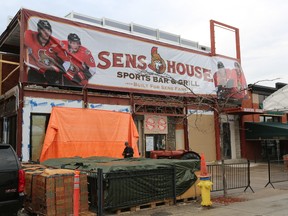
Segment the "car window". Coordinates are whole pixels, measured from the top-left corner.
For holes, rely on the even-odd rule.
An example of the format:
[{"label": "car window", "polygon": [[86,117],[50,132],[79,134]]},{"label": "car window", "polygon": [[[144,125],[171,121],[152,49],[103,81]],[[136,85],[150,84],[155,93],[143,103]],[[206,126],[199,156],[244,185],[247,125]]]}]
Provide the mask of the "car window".
[{"label": "car window", "polygon": [[6,147],[4,147],[0,146],[0,162],[1,160],[0,166],[0,170],[9,170],[14,169],[18,167],[17,160],[15,160],[15,156],[13,151],[12,148]]}]

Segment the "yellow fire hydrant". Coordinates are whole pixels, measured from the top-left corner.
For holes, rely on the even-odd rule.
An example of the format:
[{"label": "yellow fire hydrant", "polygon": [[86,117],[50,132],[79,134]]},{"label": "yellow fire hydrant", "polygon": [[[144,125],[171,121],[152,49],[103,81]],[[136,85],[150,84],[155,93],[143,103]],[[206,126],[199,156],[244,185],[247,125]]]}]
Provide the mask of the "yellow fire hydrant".
[{"label": "yellow fire hydrant", "polygon": [[212,204],[210,193],[211,189],[212,191],[212,187],[213,183],[210,180],[210,176],[207,171],[207,168],[203,152],[201,155],[201,163],[200,178],[200,182],[196,185],[200,188],[201,192],[202,201],[201,204],[203,206],[211,206]]},{"label": "yellow fire hydrant", "polygon": [[212,187],[213,183],[210,181],[210,177],[200,177],[200,182],[196,185],[200,188],[201,192],[202,201],[201,204],[203,206],[211,206],[212,204],[210,193],[211,189],[212,191]]}]

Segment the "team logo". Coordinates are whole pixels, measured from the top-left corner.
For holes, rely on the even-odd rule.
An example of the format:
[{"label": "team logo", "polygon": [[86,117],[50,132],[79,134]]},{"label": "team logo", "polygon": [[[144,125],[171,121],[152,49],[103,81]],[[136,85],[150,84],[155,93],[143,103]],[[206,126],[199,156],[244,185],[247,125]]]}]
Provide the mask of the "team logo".
[{"label": "team logo", "polygon": [[158,120],[158,126],[159,130],[164,131],[165,130],[167,126],[167,121],[166,123],[165,119],[161,118]]},{"label": "team logo", "polygon": [[149,130],[153,130],[155,127],[155,120],[152,118],[148,118],[145,123],[146,123],[146,128]]},{"label": "team logo", "polygon": [[46,54],[46,50],[39,50],[38,52],[39,62],[40,62],[46,65],[47,66],[51,66],[53,61],[53,59],[49,56]]},{"label": "team logo", "polygon": [[148,66],[149,68],[157,73],[162,74],[165,72],[166,68],[166,64],[162,57],[158,53],[158,48],[156,47],[152,47],[151,52],[151,62]]},{"label": "team logo", "polygon": [[56,60],[48,55],[47,56],[46,50],[39,50],[38,53],[38,62],[43,64],[47,67],[50,67],[57,72],[64,71],[64,68],[57,62],[56,61]]}]

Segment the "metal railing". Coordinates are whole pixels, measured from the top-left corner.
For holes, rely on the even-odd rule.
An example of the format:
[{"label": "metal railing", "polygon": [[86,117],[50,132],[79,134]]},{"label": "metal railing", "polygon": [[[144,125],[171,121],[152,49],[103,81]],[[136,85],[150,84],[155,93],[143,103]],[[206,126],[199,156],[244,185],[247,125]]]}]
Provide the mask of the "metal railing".
[{"label": "metal railing", "polygon": [[275,190],[273,183],[278,183],[288,181],[288,161],[286,160],[272,160],[268,159],[268,183],[264,186],[266,187],[270,184]]},{"label": "metal railing", "polygon": [[231,190],[229,189],[245,188],[244,192],[245,191],[249,188],[254,192],[250,184],[250,163],[248,159],[246,162],[227,163],[223,160],[218,164],[213,164],[207,165],[208,171],[211,176],[211,180],[213,183],[212,191]]},{"label": "metal railing", "polygon": [[[176,202],[176,182],[175,167],[164,168],[162,168],[147,170],[138,170],[116,171],[107,173],[103,173],[102,169],[98,169],[97,172],[92,172],[88,173],[88,186],[90,209],[96,211],[99,216],[103,215],[104,210],[112,211],[142,205],[156,201],[173,200],[174,205]],[[206,166],[211,177],[213,184],[212,191],[221,191],[225,189],[227,190],[241,188],[245,188],[245,192],[249,187],[254,192],[250,184],[250,161],[231,163],[225,163],[225,160],[218,164],[210,164]]]},{"label": "metal railing", "polygon": [[176,203],[176,181],[175,170],[174,166],[169,168],[161,168],[149,170],[138,170],[116,171],[107,173],[103,173],[101,169],[98,169],[97,172],[90,172],[88,175],[88,187],[90,208],[97,211],[97,215],[103,215],[103,211],[107,210],[111,211],[149,203],[155,201],[159,201],[169,199]]}]

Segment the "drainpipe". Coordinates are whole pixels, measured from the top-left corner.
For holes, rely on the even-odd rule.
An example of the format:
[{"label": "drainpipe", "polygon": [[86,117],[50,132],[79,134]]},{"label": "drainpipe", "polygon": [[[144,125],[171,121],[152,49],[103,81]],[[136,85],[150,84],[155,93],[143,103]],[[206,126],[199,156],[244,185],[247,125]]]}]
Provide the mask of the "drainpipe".
[{"label": "drainpipe", "polygon": [[23,123],[22,125],[23,118],[23,114],[24,96],[24,92],[23,87],[21,82],[20,81],[18,86],[19,88],[18,108],[17,115],[17,128],[16,145],[16,149],[18,157],[22,159],[23,155],[22,154],[22,129]]}]

